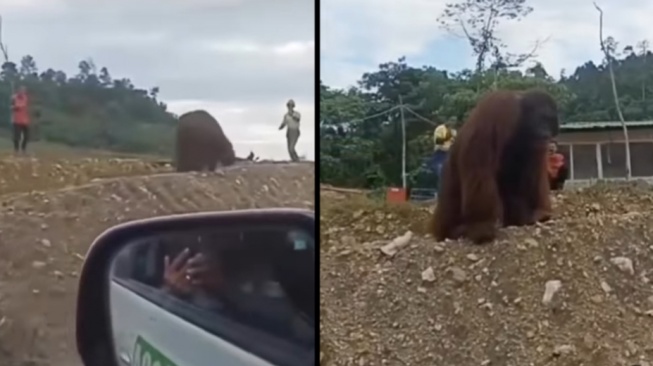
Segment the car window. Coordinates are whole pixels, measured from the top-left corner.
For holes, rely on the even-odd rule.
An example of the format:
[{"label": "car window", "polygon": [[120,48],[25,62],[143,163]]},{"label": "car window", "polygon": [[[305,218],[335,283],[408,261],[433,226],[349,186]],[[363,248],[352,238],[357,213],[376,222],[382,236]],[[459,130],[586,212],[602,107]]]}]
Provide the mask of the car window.
[{"label": "car window", "polygon": [[[315,352],[315,268],[314,245],[308,236],[295,233],[291,235],[280,235],[278,230],[264,230],[244,233],[234,230],[229,232],[168,235],[164,237],[148,238],[122,252],[114,262],[112,274],[114,280],[150,301],[221,338],[229,338],[229,334],[248,332],[257,339],[260,346],[264,347],[263,343],[274,344],[277,349],[283,348],[294,353],[306,353],[307,357]],[[198,280],[193,288],[176,288],[170,271],[166,272],[166,262],[169,270],[176,261],[184,256],[188,259],[203,257],[201,268],[207,275]],[[241,344],[234,337],[233,344],[258,352],[249,345]],[[270,245],[274,241],[286,244]]]}]

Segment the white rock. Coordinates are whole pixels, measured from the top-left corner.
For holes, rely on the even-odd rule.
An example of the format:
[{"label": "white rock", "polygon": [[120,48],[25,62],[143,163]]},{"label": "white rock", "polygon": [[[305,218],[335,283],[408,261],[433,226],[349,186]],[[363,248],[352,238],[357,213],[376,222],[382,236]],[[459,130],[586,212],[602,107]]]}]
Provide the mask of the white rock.
[{"label": "white rock", "polygon": [[602,280],[600,284],[602,289],[602,290],[607,294],[612,292],[612,289],[607,282],[603,281]]},{"label": "white rock", "polygon": [[610,259],[611,263],[612,263],[617,266],[620,270],[629,274],[633,276],[635,272],[632,260],[626,257],[615,257]]},{"label": "white rock", "polygon": [[544,305],[548,305],[552,301],[553,297],[559,290],[562,286],[562,285],[561,281],[557,280],[551,280],[546,282],[545,287],[545,291],[543,297],[542,302]]},{"label": "white rock", "polygon": [[559,345],[554,348],[553,355],[557,356],[574,353],[576,348],[572,345]]},{"label": "white rock", "polygon": [[429,267],[421,273],[421,277],[423,281],[430,282],[436,281],[434,280],[436,279],[435,276],[434,271],[432,267]]},{"label": "white rock", "polygon": [[407,231],[404,235],[398,237],[393,240],[388,244],[379,249],[386,255],[390,257],[394,256],[400,249],[408,244],[412,238],[413,233],[411,231]]},{"label": "white rock", "polygon": [[470,261],[471,261],[475,262],[479,260],[479,258],[476,254],[472,253],[471,253],[466,256]]}]

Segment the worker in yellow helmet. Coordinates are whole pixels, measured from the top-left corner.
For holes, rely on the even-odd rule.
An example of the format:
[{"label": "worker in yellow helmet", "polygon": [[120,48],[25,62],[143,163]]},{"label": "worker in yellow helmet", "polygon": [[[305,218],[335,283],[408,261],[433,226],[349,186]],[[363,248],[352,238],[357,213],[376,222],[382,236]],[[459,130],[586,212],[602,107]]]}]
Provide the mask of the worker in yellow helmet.
[{"label": "worker in yellow helmet", "polygon": [[442,168],[447,157],[449,151],[456,137],[456,131],[453,127],[453,122],[448,122],[439,125],[435,128],[433,136],[434,140],[434,151],[429,165],[431,168],[438,176],[438,181],[440,181]]}]

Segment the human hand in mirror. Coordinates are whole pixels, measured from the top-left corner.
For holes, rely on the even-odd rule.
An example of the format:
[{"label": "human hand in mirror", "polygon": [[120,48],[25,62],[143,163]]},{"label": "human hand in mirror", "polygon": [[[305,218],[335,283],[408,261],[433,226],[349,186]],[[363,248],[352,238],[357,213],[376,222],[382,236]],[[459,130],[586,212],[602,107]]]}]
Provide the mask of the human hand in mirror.
[{"label": "human hand in mirror", "polygon": [[190,251],[187,247],[171,261],[169,256],[165,256],[164,261],[164,288],[174,294],[184,296],[191,294],[195,287],[201,284],[201,275],[207,270],[204,257],[200,252],[191,257]]}]

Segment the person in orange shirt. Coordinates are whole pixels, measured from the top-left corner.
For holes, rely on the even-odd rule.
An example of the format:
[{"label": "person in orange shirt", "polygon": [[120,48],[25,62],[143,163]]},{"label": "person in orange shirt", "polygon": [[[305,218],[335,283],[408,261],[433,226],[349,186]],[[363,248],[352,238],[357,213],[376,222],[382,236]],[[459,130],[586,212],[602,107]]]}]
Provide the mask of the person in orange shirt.
[{"label": "person in orange shirt", "polygon": [[12,97],[12,113],[13,135],[14,151],[17,155],[19,151],[25,154],[28,141],[29,141],[29,131],[30,119],[28,105],[28,98],[27,91],[25,86],[21,86],[17,92]]},{"label": "person in orange shirt", "polygon": [[565,159],[563,154],[557,152],[557,143],[553,140],[549,145],[549,161],[548,168],[550,187],[551,191],[563,190],[565,182],[568,178],[569,173]]}]

